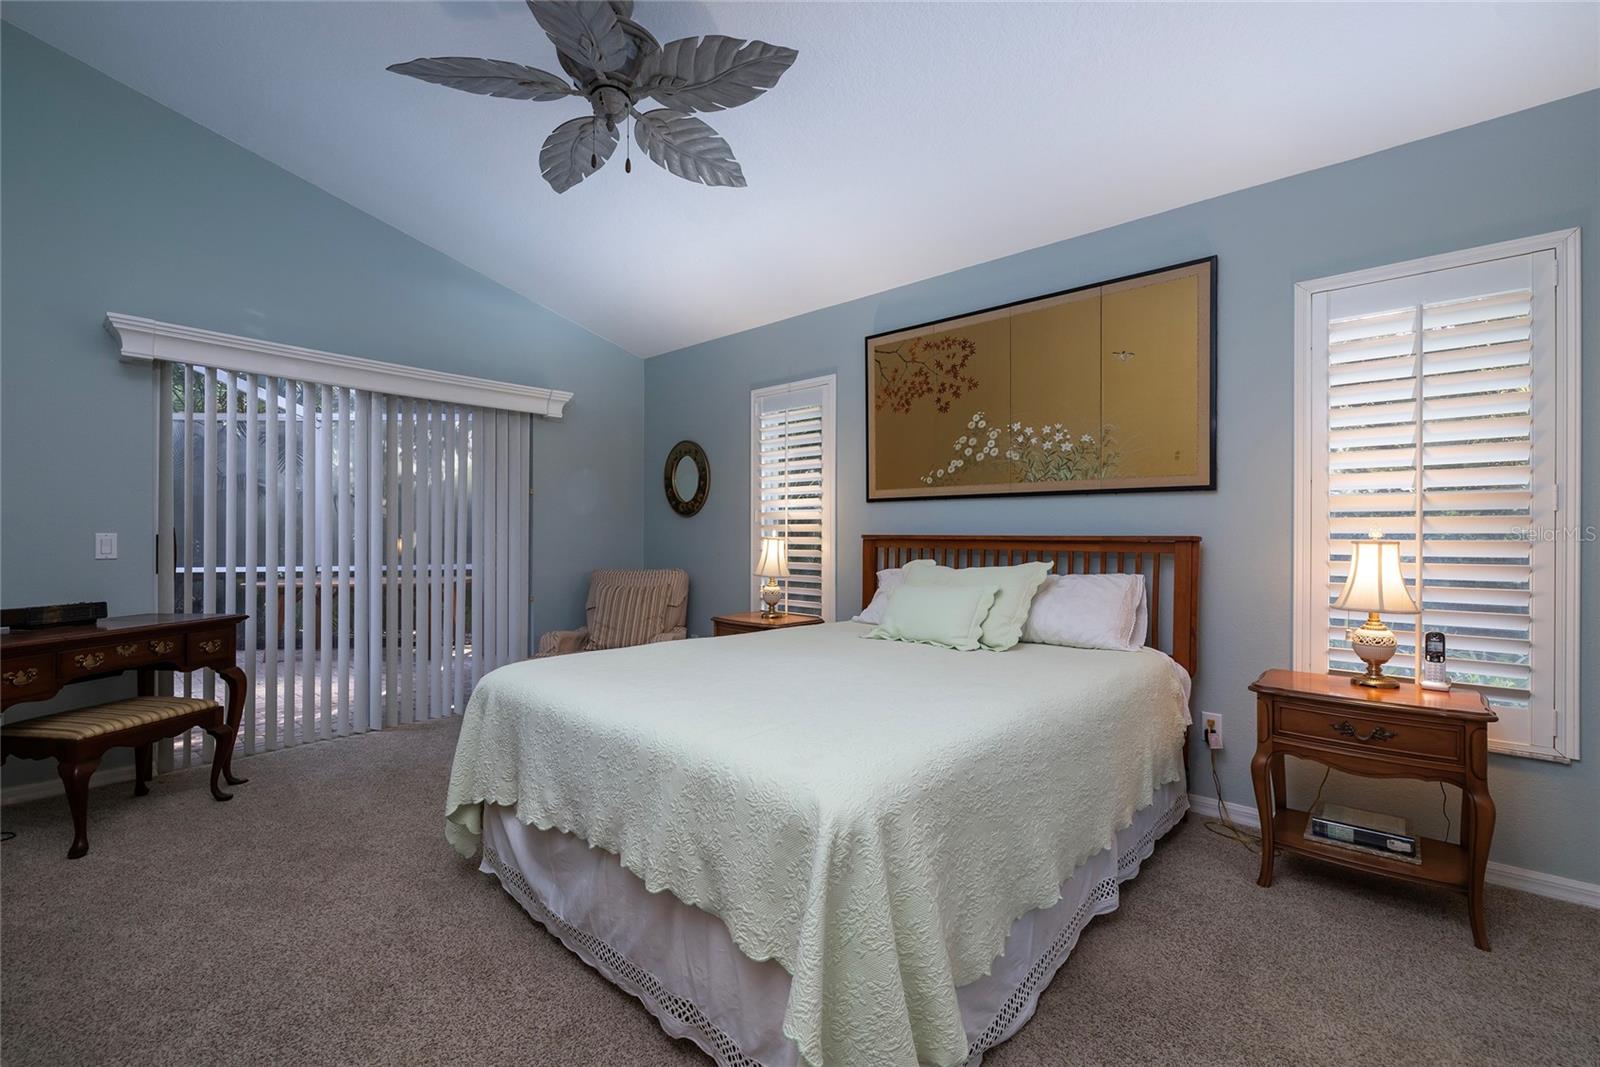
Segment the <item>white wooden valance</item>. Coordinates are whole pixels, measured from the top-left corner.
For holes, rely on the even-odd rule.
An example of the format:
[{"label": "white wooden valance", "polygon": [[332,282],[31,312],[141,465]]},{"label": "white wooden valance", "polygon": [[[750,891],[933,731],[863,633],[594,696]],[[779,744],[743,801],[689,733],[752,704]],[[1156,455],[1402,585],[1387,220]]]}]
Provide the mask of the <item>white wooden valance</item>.
[{"label": "white wooden valance", "polygon": [[447,402],[559,418],[574,393],[400,365],[108,312],[105,327],[119,342],[121,360],[128,362],[168,361],[235,371],[311,381],[331,386],[376,391],[396,396]]}]

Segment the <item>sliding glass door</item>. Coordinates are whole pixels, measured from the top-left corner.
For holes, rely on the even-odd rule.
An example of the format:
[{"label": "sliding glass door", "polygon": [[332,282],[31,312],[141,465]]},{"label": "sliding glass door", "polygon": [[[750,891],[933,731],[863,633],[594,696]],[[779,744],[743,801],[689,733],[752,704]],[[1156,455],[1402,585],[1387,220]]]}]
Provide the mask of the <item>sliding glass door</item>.
[{"label": "sliding glass door", "polygon": [[[252,753],[461,712],[476,680],[493,667],[528,654],[528,415],[175,363],[163,365],[170,387],[159,399],[158,608],[166,611],[245,613],[239,656],[253,690],[240,733],[240,753]],[[209,756],[210,739],[198,731],[157,752],[166,768]],[[194,675],[177,680],[180,691],[212,696],[214,679]]]}]

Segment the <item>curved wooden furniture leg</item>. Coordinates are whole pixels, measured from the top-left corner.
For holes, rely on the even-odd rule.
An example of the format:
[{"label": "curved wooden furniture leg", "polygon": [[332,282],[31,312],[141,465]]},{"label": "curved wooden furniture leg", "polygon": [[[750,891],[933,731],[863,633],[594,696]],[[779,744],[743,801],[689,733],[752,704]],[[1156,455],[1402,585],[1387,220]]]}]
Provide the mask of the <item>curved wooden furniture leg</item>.
[{"label": "curved wooden furniture leg", "polygon": [[[230,785],[245,784],[249,779],[232,774],[231,762],[242,718],[244,703],[247,696],[253,700],[244,671],[235,665],[217,671],[224,681],[228,692],[228,701],[226,711],[226,722],[227,734],[225,743],[219,738],[220,767],[222,775]],[[215,783],[217,760],[214,758],[213,793],[217,792]]]},{"label": "curved wooden furniture leg", "polygon": [[1468,850],[1468,898],[1469,918],[1476,947],[1487,952],[1490,948],[1486,927],[1484,888],[1485,873],[1496,817],[1495,805],[1489,793],[1487,781],[1487,726],[1479,723],[1469,731],[1467,739],[1467,775],[1463,787],[1463,825],[1462,846]]},{"label": "curved wooden furniture leg", "polygon": [[74,838],[67,854],[69,859],[78,859],[88,852],[87,827],[87,798],[88,784],[100,761],[100,756],[96,755],[85,759],[58,762],[58,773],[65,787],[74,825]]},{"label": "curved wooden furniture leg", "polygon": [[1472,811],[1472,837],[1470,843],[1468,901],[1469,918],[1476,947],[1485,951],[1491,950],[1487,935],[1484,894],[1485,872],[1496,817],[1495,804],[1481,781],[1469,786],[1464,806],[1470,804]]},{"label": "curved wooden furniture leg", "polygon": [[153,748],[150,743],[134,746],[136,773],[134,796],[138,797],[147,795],[150,791],[148,784],[152,778]]},{"label": "curved wooden furniture leg", "polygon": [[1270,748],[1260,747],[1252,759],[1251,771],[1261,825],[1261,867],[1257,885],[1268,888],[1272,884],[1274,860],[1273,839],[1273,821],[1274,811],[1271,793],[1271,765],[1273,761],[1273,754]]},{"label": "curved wooden furniture leg", "polygon": [[226,801],[232,799],[232,794],[224,791],[218,786],[218,779],[222,772],[225,761],[225,754],[231,741],[228,731],[225,727],[221,729],[206,728],[206,732],[214,739],[214,747],[210,778],[210,788],[213,798],[218,801]]}]

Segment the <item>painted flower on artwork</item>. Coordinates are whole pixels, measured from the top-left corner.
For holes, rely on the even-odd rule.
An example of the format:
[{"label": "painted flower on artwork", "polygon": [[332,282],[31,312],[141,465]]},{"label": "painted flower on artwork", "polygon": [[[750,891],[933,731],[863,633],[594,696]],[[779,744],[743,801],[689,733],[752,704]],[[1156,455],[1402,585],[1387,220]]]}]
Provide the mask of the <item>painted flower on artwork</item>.
[{"label": "painted flower on artwork", "polygon": [[[954,459],[920,477],[923,484],[972,482],[990,484],[1067,481],[1101,478],[1113,473],[1121,456],[1112,426],[1103,427],[1099,439],[1089,433],[1075,434],[1062,423],[1028,426],[1019,421],[987,429],[987,412],[977,411],[968,419],[968,430],[986,429],[984,435],[960,434],[953,443]],[[981,471],[973,465],[990,461]]]}]

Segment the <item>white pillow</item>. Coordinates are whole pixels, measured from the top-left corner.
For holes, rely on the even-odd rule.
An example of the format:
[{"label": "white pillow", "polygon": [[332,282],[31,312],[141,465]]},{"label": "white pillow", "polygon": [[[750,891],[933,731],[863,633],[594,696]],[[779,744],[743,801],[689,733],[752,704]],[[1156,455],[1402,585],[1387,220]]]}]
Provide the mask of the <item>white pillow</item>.
[{"label": "white pillow", "polygon": [[878,585],[871,602],[859,615],[853,617],[851,621],[876,625],[883,624],[889,600],[894,591],[904,580],[903,568],[892,568],[878,571]]},{"label": "white pillow", "polygon": [[1149,617],[1148,606],[1148,585],[1142,576],[1137,576],[1138,598],[1136,616],[1130,640],[1132,645],[1136,648],[1145,646],[1148,642]]},{"label": "white pillow", "polygon": [[1142,646],[1148,617],[1144,610],[1144,581],[1142,576],[1130,574],[1073,574],[1048,576],[1031,603],[1022,638],[1023,642],[1117,650],[1135,650]]}]

